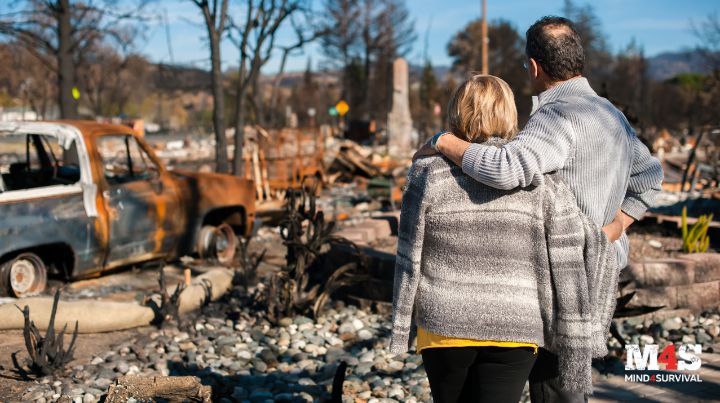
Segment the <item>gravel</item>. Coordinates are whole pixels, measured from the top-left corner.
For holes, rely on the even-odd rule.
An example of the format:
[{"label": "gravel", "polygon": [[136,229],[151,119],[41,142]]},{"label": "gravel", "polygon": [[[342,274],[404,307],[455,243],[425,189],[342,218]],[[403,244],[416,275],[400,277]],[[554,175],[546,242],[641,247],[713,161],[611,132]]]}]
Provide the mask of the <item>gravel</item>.
[{"label": "gravel", "polygon": [[[40,379],[26,390],[22,397],[23,401],[95,403],[100,400],[112,382],[123,374],[154,375],[195,375],[213,387],[219,402],[257,402],[269,400],[293,402],[312,402],[330,398],[332,381],[341,360],[348,364],[343,401],[354,402],[356,398],[368,402],[424,402],[430,400],[430,391],[421,356],[411,353],[392,356],[386,348],[390,329],[389,315],[368,312],[337,302],[317,321],[306,317],[282,318],[276,326],[250,312],[246,301],[234,294],[221,303],[213,303],[183,327],[171,326],[150,332],[141,333],[83,362],[78,362],[64,374]],[[707,312],[697,316],[661,319],[629,318],[616,321],[619,332],[628,342],[641,344],[702,343],[704,351],[720,351],[720,313]],[[619,358],[623,352],[618,342],[610,337],[608,344],[609,350]],[[609,367],[620,368],[623,363],[618,361],[596,369],[596,373],[607,372]],[[527,390],[522,398],[527,401]]]},{"label": "gravel", "polygon": [[[410,354],[392,357],[386,349],[390,326],[388,316],[361,311],[355,307],[337,303],[317,320],[306,317],[282,318],[277,327],[251,313],[240,298],[231,297],[222,304],[214,303],[202,314],[181,328],[170,326],[130,339],[71,368],[64,374],[46,378],[26,390],[22,400],[41,402],[69,401],[83,403],[98,402],[114,380],[125,374],[154,375],[196,375],[215,388],[222,401],[256,402],[271,399],[292,402],[309,402],[330,398],[332,381],[340,361],[348,363],[346,389],[350,386],[355,391],[353,396],[363,396],[365,400],[392,401],[426,401],[429,394],[427,379],[421,366],[416,365],[417,356]],[[240,319],[234,320],[225,319],[231,310]],[[375,387],[370,384],[380,378],[384,387]],[[351,395],[346,393],[345,400],[349,401]]]}]

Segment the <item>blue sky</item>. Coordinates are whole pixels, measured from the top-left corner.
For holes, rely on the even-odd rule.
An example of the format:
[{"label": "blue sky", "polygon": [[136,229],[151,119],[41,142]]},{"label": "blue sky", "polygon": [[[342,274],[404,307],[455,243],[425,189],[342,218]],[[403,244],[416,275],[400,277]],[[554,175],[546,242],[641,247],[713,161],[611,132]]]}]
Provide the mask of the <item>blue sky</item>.
[{"label": "blue sky", "polygon": [[[611,49],[615,52],[625,47],[633,39],[644,48],[646,55],[651,56],[668,51],[674,51],[696,46],[698,42],[692,31],[692,22],[699,23],[711,13],[720,13],[720,0],[604,0],[594,1],[574,0],[576,5],[592,4],[606,34]],[[425,35],[429,28],[428,53],[434,65],[450,65],[445,47],[452,36],[480,14],[480,0],[408,0],[407,4],[415,24],[418,39],[408,58],[411,63],[421,63]],[[190,0],[157,0],[149,10],[162,13],[166,9],[169,23],[174,62],[205,68],[209,66],[204,27],[201,13]],[[487,0],[489,20],[501,18],[511,21],[521,33],[540,16],[561,13],[564,0]],[[152,22],[136,49],[157,62],[170,62],[164,23]],[[292,57],[288,64],[288,71],[304,69],[310,56],[316,68],[323,57],[317,45],[311,45],[302,54]],[[223,47],[224,67],[237,65],[238,53],[227,40]],[[277,69],[279,56],[272,58],[263,73],[270,73]],[[282,32],[277,43],[292,41],[289,32]],[[236,7],[231,12],[241,16],[242,11]],[[323,0],[313,0],[315,7],[319,7]]]}]

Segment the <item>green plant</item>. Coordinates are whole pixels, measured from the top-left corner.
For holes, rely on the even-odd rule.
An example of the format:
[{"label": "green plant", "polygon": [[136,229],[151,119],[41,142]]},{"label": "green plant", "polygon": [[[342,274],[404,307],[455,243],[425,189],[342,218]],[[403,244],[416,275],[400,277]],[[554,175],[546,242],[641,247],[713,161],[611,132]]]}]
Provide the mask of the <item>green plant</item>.
[{"label": "green plant", "polygon": [[682,211],[681,222],[682,228],[683,250],[686,253],[705,253],[709,247],[710,239],[707,234],[709,226],[713,219],[713,215],[702,215],[698,218],[697,222],[688,229],[687,218],[687,207],[683,207]]}]

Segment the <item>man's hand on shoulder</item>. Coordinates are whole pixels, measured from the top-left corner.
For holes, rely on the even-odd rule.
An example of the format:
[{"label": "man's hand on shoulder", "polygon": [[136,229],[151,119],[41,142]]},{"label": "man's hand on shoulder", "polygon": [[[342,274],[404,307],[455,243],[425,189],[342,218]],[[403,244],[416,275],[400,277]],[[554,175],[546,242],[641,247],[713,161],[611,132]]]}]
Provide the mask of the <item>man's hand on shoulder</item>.
[{"label": "man's hand on shoulder", "polygon": [[414,154],[413,161],[424,157],[442,154],[454,162],[457,166],[462,166],[463,157],[465,152],[470,145],[470,143],[457,137],[450,132],[446,131],[442,131],[437,133]]},{"label": "man's hand on shoulder", "polygon": [[413,161],[416,161],[417,159],[438,154],[439,153],[438,144],[439,140],[446,134],[450,133],[445,131],[440,131],[434,135],[425,143],[421,147],[413,156]]}]

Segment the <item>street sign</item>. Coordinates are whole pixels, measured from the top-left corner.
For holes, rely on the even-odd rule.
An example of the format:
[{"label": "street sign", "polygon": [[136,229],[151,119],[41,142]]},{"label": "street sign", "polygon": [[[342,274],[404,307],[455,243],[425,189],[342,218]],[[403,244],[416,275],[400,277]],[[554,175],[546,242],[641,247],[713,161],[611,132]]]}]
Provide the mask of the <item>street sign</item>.
[{"label": "street sign", "polygon": [[344,116],[349,110],[349,106],[344,100],[340,100],[335,106],[335,107],[337,111],[340,116]]}]

